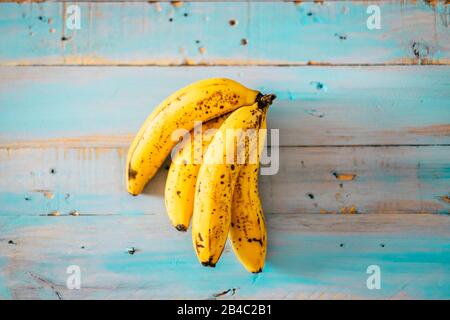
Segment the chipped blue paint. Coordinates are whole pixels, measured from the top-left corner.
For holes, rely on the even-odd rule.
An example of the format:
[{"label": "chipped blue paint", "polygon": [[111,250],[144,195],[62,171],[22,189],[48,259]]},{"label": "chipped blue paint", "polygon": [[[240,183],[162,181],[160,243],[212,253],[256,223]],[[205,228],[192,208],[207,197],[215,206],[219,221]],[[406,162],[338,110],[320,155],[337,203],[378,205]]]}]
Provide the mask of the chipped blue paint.
[{"label": "chipped blue paint", "polygon": [[[269,127],[280,128],[281,145],[360,144],[391,144],[450,143],[450,137],[445,134],[418,134],[407,130],[450,123],[449,67],[434,67],[426,68],[416,67],[298,67],[294,68],[266,67],[223,67],[169,68],[165,67],[129,68],[80,67],[76,68],[14,68],[6,67],[0,68],[0,77],[10,80],[0,82],[0,137],[1,141],[30,140],[68,137],[133,135],[151,110],[172,92],[196,80],[212,77],[227,77],[235,79],[250,87],[277,94],[278,98],[269,112]],[[314,110],[325,114],[326,121],[304,116],[304,110]],[[298,129],[314,126],[314,133],[298,135]],[[317,90],[313,83],[322,83],[322,90]]]},{"label": "chipped blue paint", "polygon": [[[225,251],[225,255],[215,269],[207,269],[200,267],[190,247],[189,236],[183,236],[184,240],[168,241],[164,246],[165,252],[138,252],[132,256],[121,251],[104,258],[104,266],[107,272],[126,277],[144,278],[142,286],[152,285],[158,287],[164,286],[165,279],[171,279],[171,283],[176,283],[178,289],[172,298],[185,298],[192,295],[206,299],[213,292],[221,292],[230,288],[239,288],[238,293],[240,297],[249,297],[261,290],[266,291],[283,288],[289,296],[289,288],[302,287],[307,291],[328,287],[332,291],[344,291],[360,297],[387,298],[401,292],[413,298],[440,299],[450,296],[450,273],[444,266],[450,262],[450,254],[447,237],[443,239],[426,237],[416,240],[411,238],[401,239],[387,235],[380,234],[375,237],[369,236],[339,236],[337,240],[346,243],[344,248],[339,247],[335,237],[307,235],[277,234],[271,239],[266,266],[264,272],[256,276],[246,273],[236,260],[229,248]],[[372,291],[366,288],[367,267],[373,264],[380,265],[382,272],[382,291]],[[384,248],[380,247],[378,238],[388,244]],[[436,283],[435,272],[439,272],[440,281]],[[172,253],[168,248],[178,248]],[[183,268],[184,272],[180,273],[178,268]],[[169,259],[160,257],[169,255]]]},{"label": "chipped blue paint", "polygon": [[[337,212],[344,206],[357,206],[359,211],[365,213],[385,212],[390,213],[396,208],[407,213],[441,213],[448,212],[450,205],[440,198],[448,193],[450,178],[449,162],[450,148],[443,146],[432,146],[412,147],[300,148],[298,152],[291,148],[280,148],[280,171],[275,176],[261,176],[260,181],[261,196],[264,208],[271,213],[319,213],[322,208]],[[139,198],[131,196],[125,190],[123,174],[125,167],[122,158],[117,157],[116,148],[101,150],[101,155],[94,157],[95,151],[90,152],[91,157],[77,158],[77,149],[68,149],[65,155],[53,154],[53,148],[43,149],[14,149],[8,158],[1,157],[0,166],[0,215],[46,215],[56,210],[62,215],[67,215],[75,209],[82,214],[95,214],[99,215],[120,214],[135,216],[146,214],[159,214],[165,211],[163,196],[167,170],[161,169]],[[345,181],[341,187],[333,172],[352,172],[357,175],[355,181]],[[317,197],[313,200],[299,195],[305,195],[312,191]],[[57,174],[53,175],[48,171],[48,167],[57,168]],[[300,166],[301,159],[306,160],[306,169]],[[29,175],[29,171],[36,172],[35,178]],[[31,164],[29,158],[35,159]]]},{"label": "chipped blue paint", "polygon": [[[371,298],[403,298],[449,299],[450,295],[450,229],[435,235],[430,229],[417,232],[401,230],[396,234],[374,233],[298,233],[294,224],[278,228],[275,222],[276,214],[269,212],[269,247],[266,267],[262,274],[250,275],[241,267],[228,247],[216,269],[201,268],[192,250],[190,235],[176,233],[165,218],[162,197],[163,171],[141,197],[133,198],[123,191],[123,159],[128,140],[113,141],[98,154],[88,148],[88,155],[83,154],[85,136],[131,136],[155,105],[171,92],[195,80],[214,76],[234,78],[253,88],[277,94],[278,99],[269,116],[269,127],[281,129],[281,145],[450,144],[449,135],[440,131],[422,134],[417,131],[450,124],[449,67],[369,67],[270,67],[122,68],[0,67],[0,246],[0,299],[33,296],[43,299],[69,298],[216,298],[215,294],[230,290],[225,296],[248,298],[255,296],[293,298],[325,293]],[[366,4],[338,1],[323,4],[261,3],[187,3],[179,9],[163,2],[160,13],[156,6],[145,3],[111,4],[82,4],[82,29],[75,33],[63,28],[63,3],[0,4],[0,64],[181,64],[185,63],[262,64],[303,64],[309,61],[342,64],[421,63],[433,58],[447,63],[450,55],[446,45],[450,39],[445,17],[449,10],[441,2],[436,8],[423,4],[380,2],[383,28],[375,31],[366,30]],[[393,156],[392,149],[378,148],[371,166],[337,163],[335,170],[356,169],[357,181],[342,186],[362,213],[371,212],[381,200],[417,201],[407,211],[449,214],[449,204],[438,198],[448,193],[450,182],[448,145],[401,149],[409,151],[406,157]],[[34,146],[30,148],[17,145],[17,141],[58,139],[73,138],[80,140],[76,148]],[[66,266],[78,264],[82,271],[82,291],[66,290]],[[373,264],[380,265],[382,272],[382,290],[366,289],[366,267]],[[316,198],[324,208],[335,207],[334,190],[316,192]],[[263,177],[261,190],[271,196],[263,198],[264,207],[269,209],[275,195],[270,189],[271,177]],[[282,211],[298,214],[301,208],[292,200]],[[314,178],[311,185],[334,181],[330,172],[326,177]],[[300,176],[283,172],[288,187]],[[37,217],[58,210],[63,217]],[[413,189],[401,190],[406,182],[414,184]],[[73,209],[79,211],[80,217],[68,216]],[[413,19],[416,23],[414,28],[404,27]],[[228,25],[231,18],[239,22],[234,26]],[[127,248],[137,248],[133,255],[129,254]],[[50,167],[56,168],[56,174],[49,174]],[[9,238],[18,244],[8,245]],[[47,189],[53,196],[42,194]]]},{"label": "chipped blue paint", "polygon": [[44,216],[56,211],[63,215],[68,215],[75,210],[84,214],[96,214],[105,215],[118,213],[129,216],[137,216],[145,214],[153,214],[156,210],[160,211],[165,209],[160,197],[155,198],[153,195],[144,195],[138,198],[134,198],[126,193],[120,194],[113,193],[111,194],[85,194],[78,192],[74,195],[69,203],[59,202],[56,199],[61,196],[57,192],[55,198],[50,200],[41,195],[30,201],[25,201],[22,194],[18,194],[9,192],[0,192],[0,215],[40,215]]},{"label": "chipped blue paint", "polygon": [[[179,64],[188,61],[196,63],[306,63],[310,61],[333,63],[398,63],[405,59],[417,59],[414,44],[420,44],[419,60],[430,59],[441,59],[445,62],[450,56],[447,44],[450,36],[444,19],[449,9],[440,1],[435,9],[420,1],[415,4],[399,2],[372,1],[380,6],[382,17],[382,29],[369,31],[366,26],[368,4],[364,3],[340,1],[329,1],[322,5],[310,2],[298,6],[293,3],[278,2],[186,3],[180,8],[173,8],[168,2],[155,5],[144,3],[130,3],[123,5],[119,3],[97,4],[80,3],[81,13],[81,29],[75,32],[63,27],[64,3],[2,3],[0,13],[0,33],[2,37],[2,46],[0,50],[0,63],[16,64],[43,63],[69,64],[90,63],[142,63]],[[231,18],[238,22],[233,26],[228,25]],[[410,21],[415,21],[414,29],[409,27]],[[247,39],[247,45],[241,45],[241,39]],[[199,51],[200,46],[206,50],[203,54]],[[430,38],[430,32],[437,33]]]},{"label": "chipped blue paint", "polygon": [[[276,218],[269,219],[269,243],[266,267],[260,275],[248,274],[237,261],[231,248],[227,247],[221,260],[215,269],[201,267],[193,251],[190,233],[177,233],[168,225],[162,226],[155,217],[88,217],[66,218],[30,217],[18,224],[9,222],[12,218],[0,217],[0,225],[14,225],[14,228],[0,229],[4,236],[17,238],[18,244],[14,250],[37,250],[41,258],[15,262],[16,272],[8,276],[8,285],[3,285],[3,291],[13,289],[9,284],[14,282],[14,288],[19,295],[26,292],[17,289],[32,285],[38,288],[36,292],[41,298],[56,299],[55,289],[65,298],[77,297],[90,298],[158,298],[181,299],[192,298],[213,299],[215,294],[234,288],[236,298],[266,297],[303,298],[324,293],[331,297],[337,295],[358,298],[384,298],[445,299],[450,296],[450,271],[447,267],[450,260],[450,234],[431,234],[429,230],[395,233],[316,233],[306,232],[298,233],[287,230],[277,222]],[[72,290],[65,289],[66,268],[73,264],[80,266],[82,273],[82,290]],[[366,270],[369,265],[378,265],[381,269],[381,290],[369,290],[366,286],[367,275]],[[3,266],[7,266],[12,256],[5,250],[0,255]],[[40,241],[38,246],[25,242],[29,235],[35,235],[34,241]],[[125,250],[129,247],[135,247],[136,251],[132,256]],[[45,279],[48,283],[41,283],[35,276]],[[233,298],[230,292],[224,297]],[[42,220],[53,222],[42,224]],[[156,222],[160,226],[152,227]]]}]

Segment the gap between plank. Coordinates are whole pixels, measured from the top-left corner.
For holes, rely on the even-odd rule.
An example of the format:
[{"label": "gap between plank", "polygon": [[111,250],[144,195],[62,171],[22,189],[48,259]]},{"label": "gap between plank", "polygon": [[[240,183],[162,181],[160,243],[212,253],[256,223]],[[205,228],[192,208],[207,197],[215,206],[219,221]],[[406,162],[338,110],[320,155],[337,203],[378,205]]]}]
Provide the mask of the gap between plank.
[{"label": "gap between plank", "polygon": [[191,64],[179,63],[169,64],[147,63],[141,63],[137,64],[131,63],[121,63],[99,64],[63,64],[59,63],[55,64],[4,64],[0,63],[0,67],[165,67],[169,68],[180,67],[193,67],[191,68],[200,67],[374,67],[397,66],[421,66],[425,67],[430,66],[450,66],[450,61],[444,62],[437,61],[430,63],[390,63],[332,63],[322,62],[312,63],[308,62],[290,63],[250,63],[246,62],[242,63],[197,63]]},{"label": "gap between plank", "polygon": [[[359,144],[337,145],[282,145],[278,146],[279,148],[382,148],[421,147],[450,147],[450,144],[444,143],[446,144]],[[71,149],[78,150],[76,149],[94,148],[111,149],[111,150],[123,148],[128,148],[128,146],[113,146],[91,145],[88,144],[83,146],[67,146],[55,144],[56,145],[28,145],[24,144],[19,146],[4,144],[0,146],[0,150],[3,149],[17,150],[24,149],[49,149],[56,148]],[[277,147],[277,146],[267,145],[270,147]]]}]

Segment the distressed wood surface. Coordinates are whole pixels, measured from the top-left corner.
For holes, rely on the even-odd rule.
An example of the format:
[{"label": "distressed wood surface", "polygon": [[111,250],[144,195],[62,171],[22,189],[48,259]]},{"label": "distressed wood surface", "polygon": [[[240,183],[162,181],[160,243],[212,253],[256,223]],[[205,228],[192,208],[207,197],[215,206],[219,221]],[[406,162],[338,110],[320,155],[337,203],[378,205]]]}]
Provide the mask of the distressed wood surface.
[{"label": "distressed wood surface", "polygon": [[[450,255],[449,218],[441,215],[415,215],[407,218],[403,215],[268,215],[269,248],[265,271],[257,275],[248,274],[237,262],[231,249],[227,247],[221,260],[215,269],[204,268],[197,261],[192,248],[190,234],[175,232],[168,224],[165,213],[144,216],[72,217],[0,217],[0,298],[28,299],[32,298],[47,299],[174,299],[178,298],[221,299],[251,298],[256,299],[355,299],[364,298],[387,299],[446,299],[450,294],[450,272],[448,266]],[[81,267],[81,290],[70,290],[66,288],[67,269],[71,264]],[[367,268],[370,264],[381,267],[381,290],[367,290]],[[133,255],[128,253],[128,247],[136,250]]]},{"label": "distressed wood surface", "polygon": [[196,80],[212,77],[228,77],[237,80],[250,87],[277,94],[278,98],[268,112],[268,127],[280,129],[280,142],[281,146],[350,145],[395,145],[450,144],[450,66],[378,66],[371,67],[139,67],[0,67],[0,143],[4,146],[13,147],[55,144],[85,146],[114,145],[127,146],[135,133],[152,109],[172,92]]},{"label": "distressed wood surface", "polygon": [[[450,147],[404,147],[286,147],[271,150],[279,153],[279,163],[273,163],[274,168],[280,167],[275,175],[261,176],[260,183],[263,206],[267,213],[333,213],[354,214],[387,213],[429,213],[450,214],[449,190],[450,180]],[[158,174],[149,184],[142,195],[134,197],[125,192],[124,177],[126,148],[88,148],[40,148],[0,149],[0,215],[48,215],[55,211],[65,216],[74,210],[82,214],[137,214],[165,212],[163,197],[164,187],[167,171],[163,167]]]},{"label": "distressed wood surface", "polygon": [[[328,64],[448,64],[450,56],[449,8],[444,1],[435,2],[415,1],[380,1],[362,2],[331,1],[322,3],[307,2],[300,5],[289,2],[278,2],[186,3],[178,8],[168,3],[79,3],[81,10],[81,30],[69,30],[65,25],[65,3],[0,3],[0,32],[2,39],[0,50],[0,63],[4,65],[57,64],[96,65],[126,64],[139,65],[222,64],[230,65],[255,64],[265,65],[321,63]],[[381,10],[381,30],[369,30],[365,24],[369,16],[366,11],[369,4],[377,4]]]},{"label": "distressed wood surface", "polygon": [[[403,299],[448,299],[450,295],[450,188],[450,55],[449,6],[442,1],[372,1],[381,7],[382,30],[369,31],[366,26],[368,2],[333,1],[322,3],[184,3],[181,7],[165,3],[81,3],[81,30],[73,31],[64,26],[66,3],[0,3],[0,299],[124,299],[175,298],[226,299],[247,298],[328,299],[351,298]],[[123,172],[127,146],[145,118],[169,93],[196,80],[211,77],[230,77],[260,91],[276,93],[278,98],[269,113],[269,128],[280,130],[279,171],[276,175],[260,177],[260,189],[269,231],[267,266],[262,274],[250,275],[239,265],[228,246],[216,269],[202,268],[196,260],[189,233],[178,233],[169,225],[162,198],[166,171],[163,167],[141,197],[130,197],[124,190]],[[81,266],[82,290],[68,290],[66,268],[71,265]],[[367,269],[371,265],[380,265],[382,290],[367,290]],[[409,64],[442,64],[438,66],[413,66]]]}]

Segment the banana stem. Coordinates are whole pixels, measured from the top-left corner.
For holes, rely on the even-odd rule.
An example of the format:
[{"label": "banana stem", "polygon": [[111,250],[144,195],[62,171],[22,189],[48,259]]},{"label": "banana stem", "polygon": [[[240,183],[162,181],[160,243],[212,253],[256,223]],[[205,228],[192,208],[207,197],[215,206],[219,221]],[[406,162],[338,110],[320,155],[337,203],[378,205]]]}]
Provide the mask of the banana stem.
[{"label": "banana stem", "polygon": [[268,94],[264,95],[260,94],[256,99],[257,104],[258,102],[258,107],[262,109],[263,108],[270,106],[275,98],[276,100],[276,95],[274,94]]}]

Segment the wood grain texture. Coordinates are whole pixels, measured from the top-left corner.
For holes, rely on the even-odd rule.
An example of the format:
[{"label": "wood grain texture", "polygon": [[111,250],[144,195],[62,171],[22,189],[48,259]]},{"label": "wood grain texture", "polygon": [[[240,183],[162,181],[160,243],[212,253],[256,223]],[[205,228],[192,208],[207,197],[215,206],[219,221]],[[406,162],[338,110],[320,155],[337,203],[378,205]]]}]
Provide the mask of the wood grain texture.
[{"label": "wood grain texture", "polygon": [[[450,160],[450,57],[449,4],[420,1],[370,1],[381,8],[382,30],[369,31],[366,26],[368,2],[331,1],[322,3],[185,3],[177,8],[168,3],[81,3],[81,30],[71,31],[64,25],[66,3],[0,3],[0,299],[172,299],[176,298],[225,299],[361,299],[448,299],[450,295]],[[269,129],[280,129],[279,169],[276,175],[260,177],[260,189],[268,227],[268,253],[266,269],[259,275],[250,275],[241,267],[228,246],[216,269],[204,269],[196,260],[189,233],[179,233],[170,226],[162,199],[166,174],[165,165],[139,198],[126,194],[123,174],[126,151],[131,139],[147,115],[171,92],[196,80],[211,77],[230,77],[260,91],[275,93],[278,98],[269,113]],[[67,267],[76,264],[82,269],[81,290],[66,289]],[[367,290],[367,269],[371,265],[381,266],[382,290]],[[410,64],[442,64],[438,66],[414,66]]]},{"label": "wood grain texture", "polygon": [[380,66],[373,67],[132,67],[0,67],[0,143],[5,147],[37,147],[45,145],[100,146],[127,146],[148,114],[170,93],[196,80],[213,77],[228,77],[266,93],[275,93],[278,97],[269,111],[268,120],[269,128],[280,130],[280,146],[395,145],[450,144],[450,66]]},{"label": "wood grain texture", "polygon": [[[307,2],[297,5],[291,2],[278,2],[186,3],[180,7],[175,7],[168,3],[80,3],[81,13],[81,30],[69,30],[65,25],[67,4],[50,2],[40,3],[0,3],[0,32],[2,39],[0,50],[0,64],[7,65],[59,64],[68,65],[114,65],[119,64],[142,65],[223,64],[227,65],[346,64],[448,64],[450,57],[449,7],[441,0],[434,6],[422,1],[374,1],[368,2],[326,1],[322,3]],[[365,24],[369,16],[366,11],[369,4],[377,4],[381,10],[381,30],[369,30]]]},{"label": "wood grain texture", "polygon": [[[202,299],[274,299],[348,299],[352,298],[395,299],[447,299],[450,294],[450,275],[448,264],[450,257],[449,236],[450,221],[447,216],[433,215],[414,215],[405,220],[405,215],[268,215],[269,241],[267,263],[264,271],[257,275],[248,274],[239,264],[228,245],[221,260],[215,269],[206,269],[198,263],[192,248],[190,234],[177,232],[170,227],[165,214],[158,213],[150,216],[66,217],[0,217],[0,297],[20,299],[177,299],[197,298]],[[81,290],[68,290],[66,286],[67,268],[70,264],[81,267]],[[366,270],[369,265],[378,265],[381,269],[381,290],[367,290],[366,283],[368,276]],[[136,248],[133,256],[127,252],[127,248]],[[229,293],[219,294],[230,289]]]},{"label": "wood grain texture", "polygon": [[[374,213],[431,213],[450,214],[450,204],[441,197],[449,196],[450,174],[450,147],[404,147],[287,147],[271,150],[279,153],[279,163],[273,163],[273,168],[278,168],[275,175],[261,176],[260,183],[263,207],[266,212],[275,213],[359,214]],[[126,148],[36,148],[0,149],[0,215],[48,215],[55,211],[64,216],[75,210],[84,215],[137,214],[152,214],[165,211],[163,195],[167,172],[165,164],[149,184],[142,195],[135,197],[127,194],[124,182]]]}]

